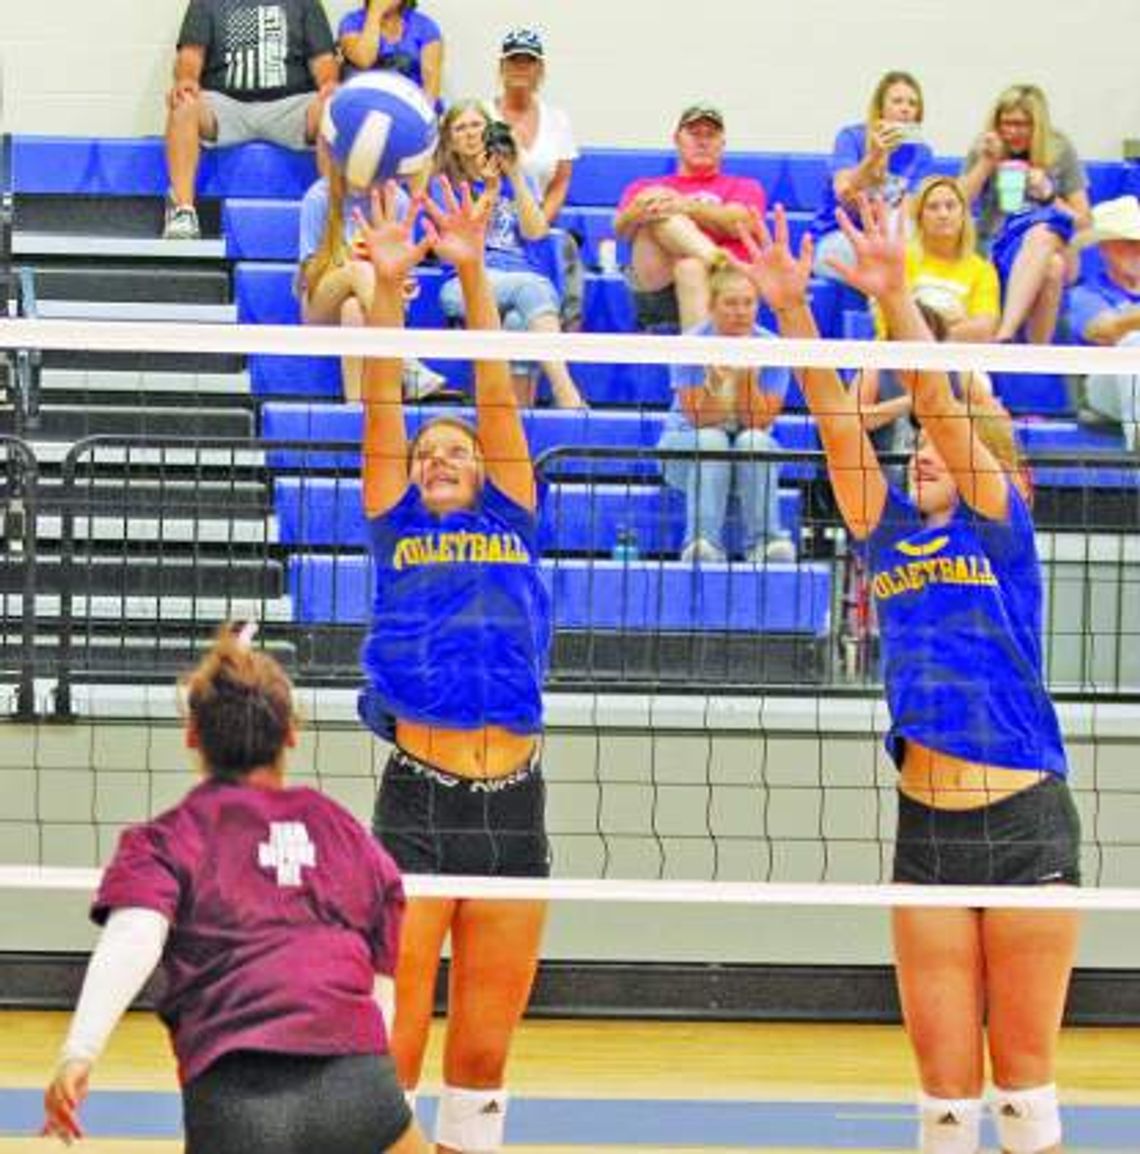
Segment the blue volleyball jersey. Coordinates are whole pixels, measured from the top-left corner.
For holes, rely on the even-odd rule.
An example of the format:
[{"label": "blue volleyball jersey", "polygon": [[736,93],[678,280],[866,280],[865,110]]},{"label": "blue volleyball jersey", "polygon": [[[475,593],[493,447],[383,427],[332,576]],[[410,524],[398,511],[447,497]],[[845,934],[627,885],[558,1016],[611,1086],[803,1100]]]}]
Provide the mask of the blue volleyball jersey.
[{"label": "blue volleyball jersey", "polygon": [[521,734],[539,733],[542,726],[542,690],[552,633],[549,595],[538,571],[537,518],[487,481],[474,507],[436,516],[425,507],[414,484],[390,511],[367,522],[376,577],[372,621],[361,653],[368,684],[359,702],[363,720],[378,734],[391,739],[396,718],[453,729],[476,729],[493,724]]},{"label": "blue volleyball jersey", "polygon": [[1057,717],[1044,683],[1041,644],[1042,585],[1031,516],[1020,494],[1010,485],[1008,521],[987,520],[962,502],[947,525],[927,527],[912,500],[890,488],[880,523],[864,544],[880,624],[885,685],[892,724],[885,746],[900,768],[907,738],[953,757],[1009,768],[1043,770],[1064,778],[1068,771]]}]

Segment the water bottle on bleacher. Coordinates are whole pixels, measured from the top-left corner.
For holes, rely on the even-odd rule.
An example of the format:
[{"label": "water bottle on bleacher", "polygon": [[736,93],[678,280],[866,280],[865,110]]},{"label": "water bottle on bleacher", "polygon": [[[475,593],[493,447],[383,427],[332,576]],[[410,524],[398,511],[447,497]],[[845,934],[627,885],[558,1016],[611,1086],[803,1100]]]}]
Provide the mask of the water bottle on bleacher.
[{"label": "water bottle on bleacher", "polygon": [[638,560],[640,556],[636,531],[625,525],[618,527],[611,555],[614,560],[628,563]]}]

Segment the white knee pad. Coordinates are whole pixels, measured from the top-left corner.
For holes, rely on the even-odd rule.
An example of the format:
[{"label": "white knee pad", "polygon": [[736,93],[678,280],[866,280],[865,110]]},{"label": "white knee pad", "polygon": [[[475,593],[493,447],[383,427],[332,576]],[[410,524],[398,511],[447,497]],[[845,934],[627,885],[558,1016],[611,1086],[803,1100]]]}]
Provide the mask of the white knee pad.
[{"label": "white knee pad", "polygon": [[920,1117],[920,1132],[919,1147],[921,1154],[978,1154],[980,1147],[980,1134],[982,1111],[982,1099],[944,1099],[922,1094],[919,1101]]},{"label": "white knee pad", "polygon": [[418,1092],[414,1087],[410,1089],[404,1089],[403,1093],[406,1102],[410,1110],[415,1114]]},{"label": "white knee pad", "polygon": [[497,1154],[502,1145],[508,1096],[504,1090],[478,1090],[444,1085],[441,1094],[435,1129],[435,1143],[469,1154]]},{"label": "white knee pad", "polygon": [[990,1100],[1000,1145],[1011,1154],[1037,1154],[1059,1144],[1063,1135],[1056,1086],[1051,1084],[1022,1090],[1006,1090],[996,1087]]}]

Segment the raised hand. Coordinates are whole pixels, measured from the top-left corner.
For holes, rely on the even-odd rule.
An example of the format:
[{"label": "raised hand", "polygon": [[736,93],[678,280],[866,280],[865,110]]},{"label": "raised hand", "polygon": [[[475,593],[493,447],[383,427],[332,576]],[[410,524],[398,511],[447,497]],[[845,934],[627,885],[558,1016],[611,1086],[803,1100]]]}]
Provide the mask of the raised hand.
[{"label": "raised hand", "polygon": [[849,265],[830,257],[827,262],[846,282],[866,295],[881,299],[906,290],[905,269],[906,249],[904,208],[893,208],[880,200],[873,201],[861,195],[858,202],[862,228],[857,227],[842,208],[837,210],[837,220],[854,251],[854,263]]},{"label": "raised hand", "polygon": [[986,131],[978,139],[976,146],[978,152],[994,165],[1006,157],[1006,146],[1000,135],[994,131]]},{"label": "raised hand", "polygon": [[371,222],[357,209],[354,218],[358,230],[354,245],[372,265],[378,282],[401,285],[431,248],[434,241],[434,230],[429,227],[419,242],[414,241],[414,231],[423,201],[419,198],[414,199],[408,211],[401,217],[398,201],[399,197],[396,182],[388,181],[381,190],[373,190],[371,197]]},{"label": "raised hand", "polygon": [[774,312],[781,312],[805,303],[812,266],[813,245],[810,236],[803,237],[799,257],[792,254],[786,212],[781,204],[774,209],[775,221],[774,230],[770,231],[761,216],[754,211],[750,228],[739,226],[737,232],[749,256],[748,263],[732,258],[735,266],[748,277],[764,300]]},{"label": "raised hand", "polygon": [[489,190],[476,200],[472,197],[470,186],[465,182],[460,185],[458,196],[450,181],[444,174],[438,178],[440,202],[431,199],[425,200],[424,207],[434,226],[433,248],[439,257],[458,268],[482,263],[487,224],[496,194]]},{"label": "raised hand", "polygon": [[903,142],[903,130],[897,122],[879,120],[871,136],[871,148],[878,158],[885,158],[891,155]]},{"label": "raised hand", "polygon": [[1047,202],[1056,195],[1056,189],[1048,173],[1039,167],[1031,166],[1027,174],[1026,192],[1030,199],[1041,202]]}]

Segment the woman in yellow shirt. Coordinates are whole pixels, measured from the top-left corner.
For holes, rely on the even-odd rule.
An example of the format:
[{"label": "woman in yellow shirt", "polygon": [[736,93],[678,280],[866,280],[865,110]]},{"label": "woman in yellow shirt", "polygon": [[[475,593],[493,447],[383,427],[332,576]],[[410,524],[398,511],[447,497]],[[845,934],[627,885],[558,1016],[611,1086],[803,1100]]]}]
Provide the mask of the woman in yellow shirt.
[{"label": "woman in yellow shirt", "polygon": [[[936,339],[957,342],[984,342],[994,339],[1000,315],[1000,287],[995,265],[975,251],[975,230],[964,189],[956,177],[938,175],[925,180],[916,194],[912,206],[914,233],[907,253],[906,280]],[[857,391],[865,425],[880,451],[907,451],[910,447],[909,426],[910,396],[889,370],[866,369],[856,376],[853,386]],[[953,381],[958,392],[978,399],[993,395],[988,375],[975,371]],[[888,340],[891,336],[877,308],[874,313],[877,338]]]},{"label": "woman in yellow shirt", "polygon": [[913,203],[914,238],[907,253],[907,281],[916,300],[940,313],[946,324],[947,340],[958,342],[983,342],[992,340],[996,332],[1000,313],[1000,292],[997,272],[991,261],[977,254],[974,225],[964,189],[956,177],[934,175],[920,186]]}]

